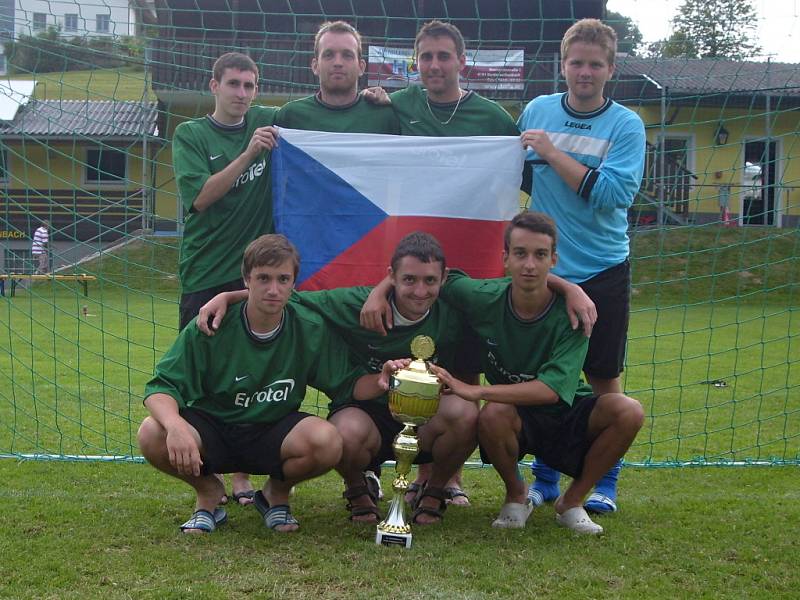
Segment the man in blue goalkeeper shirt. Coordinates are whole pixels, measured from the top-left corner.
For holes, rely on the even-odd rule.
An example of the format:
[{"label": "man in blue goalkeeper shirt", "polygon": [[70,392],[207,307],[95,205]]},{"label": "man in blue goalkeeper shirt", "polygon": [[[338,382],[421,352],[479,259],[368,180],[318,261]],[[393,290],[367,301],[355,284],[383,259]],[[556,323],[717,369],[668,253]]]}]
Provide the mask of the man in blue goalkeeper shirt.
[{"label": "man in blue goalkeeper shirt", "polygon": [[[604,86],[614,73],[616,42],[615,30],[595,19],[582,19],[568,29],[561,43],[561,70],[568,87],[568,92],[538,97],[529,103],[519,118],[522,142],[529,151],[527,162],[531,169],[533,207],[551,216],[558,225],[560,259],[553,273],[582,287],[597,307],[598,318],[593,330],[583,370],[595,394],[622,393],[619,375],[623,369],[629,316],[630,276],[627,212],[639,187],[643,171],[645,148],[644,126],[637,114],[604,96]],[[621,462],[599,481],[586,503],[586,509],[596,512],[616,511],[617,479]],[[528,491],[534,505],[558,498],[559,473],[536,460],[532,466],[536,478]]]}]

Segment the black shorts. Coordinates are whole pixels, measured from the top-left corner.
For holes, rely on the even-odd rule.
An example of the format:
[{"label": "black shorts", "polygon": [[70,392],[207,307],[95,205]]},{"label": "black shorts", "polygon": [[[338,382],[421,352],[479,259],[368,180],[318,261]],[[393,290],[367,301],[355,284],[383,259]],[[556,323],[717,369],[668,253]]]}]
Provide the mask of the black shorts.
[{"label": "black shorts", "polygon": [[629,321],[631,278],[629,261],[627,259],[622,263],[610,268],[579,284],[596,305],[598,316],[590,338],[588,350],[583,369],[588,376],[604,379],[615,379],[624,369],[625,353]]},{"label": "black shorts", "polygon": [[[542,462],[562,473],[575,477],[581,474],[585,456],[592,444],[587,435],[589,418],[596,404],[597,396],[576,399],[571,409],[556,413],[534,406],[517,406],[516,410],[523,424],[518,439],[519,449],[518,461],[527,454],[533,454]],[[480,451],[483,462],[489,464],[488,455],[482,446]]]},{"label": "black shorts", "polygon": [[242,278],[210,288],[181,295],[179,309],[179,330],[183,330],[198,313],[201,307],[218,294],[223,292],[234,291],[245,289]]},{"label": "black shorts", "polygon": [[[395,459],[394,451],[392,445],[396,436],[403,429],[404,425],[393,418],[386,403],[375,401],[357,401],[334,407],[328,415],[328,419],[341,410],[352,407],[365,411],[377,428],[381,438],[381,442],[378,454],[368,467],[372,469],[386,461]],[[432,457],[429,452],[421,451],[412,463],[417,464],[423,464],[432,462]]]},{"label": "black shorts", "polygon": [[288,434],[300,421],[313,415],[302,412],[291,412],[276,423],[228,424],[207,412],[194,408],[180,408],[180,415],[200,433],[202,445],[203,474],[239,472],[267,475],[283,480],[281,445]]}]

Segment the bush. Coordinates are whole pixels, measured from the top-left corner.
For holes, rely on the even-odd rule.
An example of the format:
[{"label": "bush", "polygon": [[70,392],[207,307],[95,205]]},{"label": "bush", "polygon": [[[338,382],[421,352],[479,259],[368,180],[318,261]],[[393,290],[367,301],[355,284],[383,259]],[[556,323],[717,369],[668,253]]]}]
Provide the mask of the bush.
[{"label": "bush", "polygon": [[68,40],[61,37],[59,28],[50,27],[45,31],[32,36],[21,35],[14,41],[4,43],[9,73],[31,73],[58,72],[120,67],[132,64],[140,67],[143,62],[142,57],[144,53],[143,42],[137,38],[127,37],[116,38],[102,37],[74,37]]}]

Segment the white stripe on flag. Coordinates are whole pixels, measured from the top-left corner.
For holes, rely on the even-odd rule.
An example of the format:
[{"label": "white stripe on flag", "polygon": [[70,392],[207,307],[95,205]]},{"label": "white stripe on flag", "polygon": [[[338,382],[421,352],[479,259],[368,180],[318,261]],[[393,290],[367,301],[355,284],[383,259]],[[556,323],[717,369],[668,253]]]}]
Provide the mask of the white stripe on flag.
[{"label": "white stripe on flag", "polygon": [[328,168],[388,214],[394,216],[427,216],[500,221],[510,220],[519,210],[519,192],[525,153],[518,138],[513,136],[436,137],[314,132],[280,128],[280,137],[298,148]]}]

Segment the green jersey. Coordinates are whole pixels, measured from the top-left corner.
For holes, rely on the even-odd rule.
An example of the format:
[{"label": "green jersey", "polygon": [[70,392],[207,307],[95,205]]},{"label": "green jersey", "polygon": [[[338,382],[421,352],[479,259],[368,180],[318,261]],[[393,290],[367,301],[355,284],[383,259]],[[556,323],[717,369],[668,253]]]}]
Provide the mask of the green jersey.
[{"label": "green jersey", "polygon": [[400,128],[398,120],[390,106],[380,106],[368,103],[359,95],[354,103],[344,106],[333,106],[323,103],[318,94],[289,102],[280,109],[276,118],[276,124],[282,127],[304,130],[347,133],[400,134]]},{"label": "green jersey", "polygon": [[257,106],[247,111],[243,126],[227,127],[205,117],[181,123],[175,130],[173,141],[173,164],[178,191],[185,214],[184,231],[180,251],[179,276],[184,294],[214,287],[239,278],[243,252],[248,243],[260,235],[273,232],[273,224],[270,188],[270,156],[268,152],[261,154],[237,179],[233,186],[225,195],[202,212],[195,211],[192,205],[209,177],[221,171],[245,151],[256,128],[273,125],[277,109]]},{"label": "green jersey", "polygon": [[519,136],[519,131],[514,120],[507,111],[495,102],[487,99],[472,91],[468,91],[456,107],[456,102],[444,104],[429,101],[426,91],[419,85],[411,85],[390,95],[392,106],[400,122],[401,132],[404,135],[461,137],[466,136]]},{"label": "green jersey", "polygon": [[294,303],[287,303],[279,333],[267,340],[261,340],[250,332],[244,313],[246,301],[231,307],[216,334],[211,338],[199,331],[193,321],[181,332],[171,348],[157,364],[154,378],[145,387],[145,397],[162,392],[174,398],[180,407],[194,407],[205,411],[228,423],[273,423],[299,408],[305,396],[307,385],[311,385],[332,397],[351,397],[356,378],[366,374],[366,370],[353,364],[346,346],[317,313]]},{"label": "green jersey", "polygon": [[[442,299],[462,309],[468,322],[478,335],[484,350],[483,363],[486,380],[491,384],[511,384],[534,380],[539,380],[553,390],[566,405],[571,405],[576,397],[591,396],[591,389],[579,381],[589,341],[580,329],[573,330],[569,321],[563,297],[555,294],[549,307],[537,318],[529,321],[519,318],[512,309],[510,293],[510,278],[475,280],[456,270],[452,270],[440,294]],[[566,406],[557,404],[554,410],[563,410]]]},{"label": "green jersey", "polygon": [[[411,357],[410,342],[418,335],[427,335],[435,341],[436,353],[430,360],[449,369],[453,368],[456,350],[460,343],[465,325],[461,314],[446,303],[438,301],[433,304],[428,314],[423,320],[408,326],[395,326],[384,336],[361,327],[359,323],[360,311],[372,287],[354,287],[319,291],[294,293],[293,299],[305,306],[310,307],[324,317],[328,324],[340,334],[352,351],[354,360],[373,373],[379,373],[385,360]],[[334,406],[350,401],[347,396],[331,397]],[[386,402],[388,396],[384,395],[378,401]]]}]

